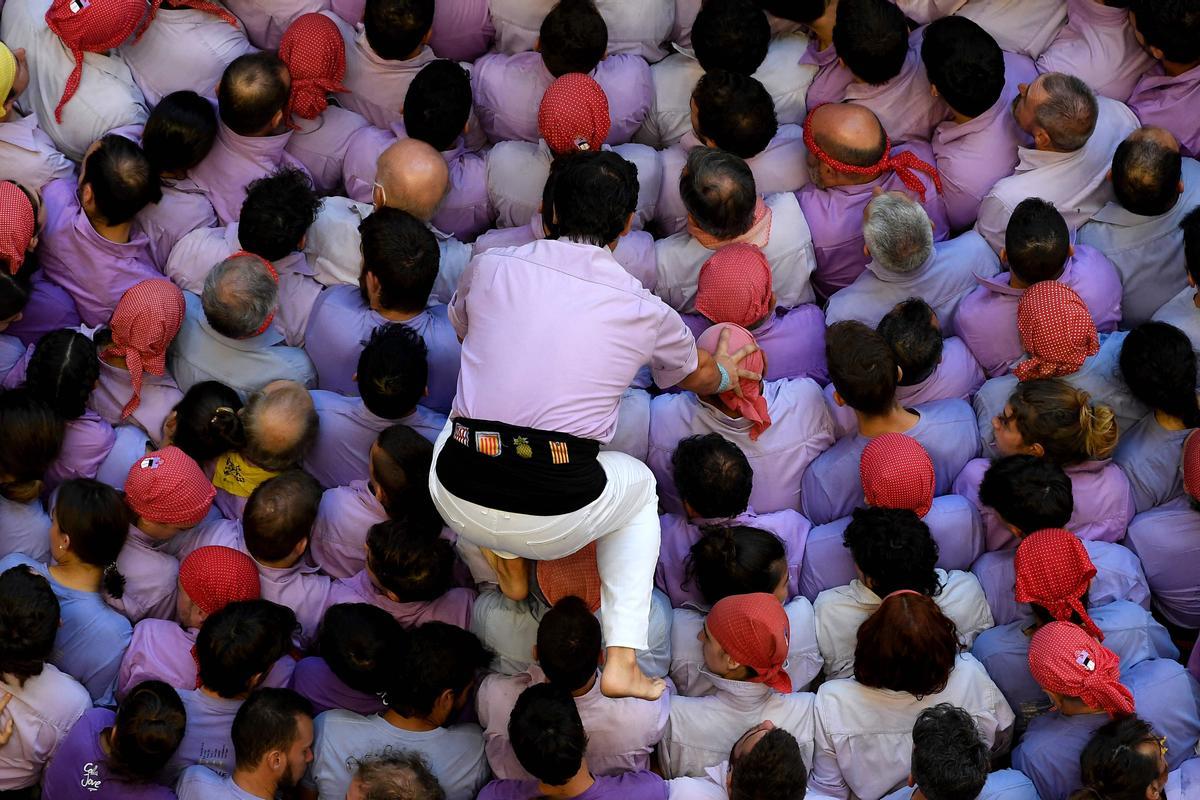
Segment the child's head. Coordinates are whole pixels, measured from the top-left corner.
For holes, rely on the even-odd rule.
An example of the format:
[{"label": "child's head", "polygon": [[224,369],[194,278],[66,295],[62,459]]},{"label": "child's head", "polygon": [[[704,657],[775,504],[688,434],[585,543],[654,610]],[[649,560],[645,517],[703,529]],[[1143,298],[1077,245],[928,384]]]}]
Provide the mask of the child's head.
[{"label": "child's head", "polygon": [[177,615],[179,622],[186,628],[199,628],[209,616],[218,612],[231,602],[254,600],[260,598],[260,580],[256,565],[251,557],[238,550],[222,546],[205,546],[193,551],[182,561],[179,569]]},{"label": "child's head", "polygon": [[298,562],[305,552],[323,493],[316,480],[301,470],[289,470],[267,480],[254,489],[246,505],[243,517],[243,529],[247,549],[252,557],[260,563],[287,568]]},{"label": "child's head", "polygon": [[419,517],[412,520],[405,518],[387,520],[372,526],[368,533],[366,545],[366,567],[373,584],[383,593],[396,602],[425,602],[437,599],[450,588],[455,554],[450,542],[440,537],[440,522],[426,517]]},{"label": "child's head", "polygon": [[376,606],[364,603],[336,604],[327,610],[321,623],[318,644],[321,655],[335,676],[352,689],[372,695],[385,691],[388,687],[391,672],[406,641],[406,632],[391,615]]}]

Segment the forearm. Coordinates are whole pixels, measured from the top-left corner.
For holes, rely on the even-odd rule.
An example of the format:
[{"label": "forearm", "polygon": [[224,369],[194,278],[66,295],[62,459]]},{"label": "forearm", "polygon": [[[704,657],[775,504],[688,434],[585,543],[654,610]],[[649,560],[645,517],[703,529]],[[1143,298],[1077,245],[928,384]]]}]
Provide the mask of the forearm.
[{"label": "forearm", "polygon": [[704,350],[698,350],[698,364],[696,369],[677,385],[681,388],[702,396],[714,395],[722,383],[722,377],[718,368],[716,359],[708,352]]}]

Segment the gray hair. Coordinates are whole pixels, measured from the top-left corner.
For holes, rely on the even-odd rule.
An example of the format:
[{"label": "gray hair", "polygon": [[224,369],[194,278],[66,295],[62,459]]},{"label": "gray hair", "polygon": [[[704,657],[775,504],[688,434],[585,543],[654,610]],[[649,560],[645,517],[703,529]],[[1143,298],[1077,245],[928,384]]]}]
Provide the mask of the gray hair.
[{"label": "gray hair", "polygon": [[933,235],[928,215],[920,204],[909,198],[890,193],[884,193],[872,199],[867,208],[868,213],[863,227],[864,240],[874,260],[890,272],[901,274],[911,273],[922,265],[933,253]]},{"label": "gray hair", "polygon": [[364,800],[445,800],[445,793],[423,757],[415,751],[397,751],[388,749],[359,758],[356,776],[360,781]]},{"label": "gray hair", "polygon": [[716,148],[695,147],[690,150],[679,180],[681,199],[686,209],[701,229],[721,240],[734,238],[746,232],[753,225],[754,211],[758,198],[754,176],[746,162],[738,156]]},{"label": "gray hair", "polygon": [[251,396],[241,413],[245,432],[246,444],[242,451],[244,456],[258,466],[271,471],[282,471],[298,466],[314,441],[318,432],[319,418],[309,392],[299,382],[279,380],[271,383]]},{"label": "gray hair", "polygon": [[1087,84],[1077,77],[1060,73],[1049,73],[1043,76],[1042,86],[1047,98],[1035,109],[1035,122],[1045,130],[1053,145],[1061,151],[1072,152],[1082,148],[1090,138],[1096,126],[1099,108],[1095,94]]},{"label": "gray hair", "polygon": [[211,269],[205,280],[201,296],[204,313],[210,325],[218,334],[236,339],[252,337],[261,329],[275,309],[278,301],[278,288],[276,280],[259,256],[241,255],[228,258]]}]

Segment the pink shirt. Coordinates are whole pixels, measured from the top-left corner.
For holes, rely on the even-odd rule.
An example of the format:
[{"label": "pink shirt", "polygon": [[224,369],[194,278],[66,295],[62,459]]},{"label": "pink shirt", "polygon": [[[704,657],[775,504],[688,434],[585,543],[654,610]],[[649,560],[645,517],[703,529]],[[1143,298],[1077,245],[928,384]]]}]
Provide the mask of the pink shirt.
[{"label": "pink shirt", "polygon": [[354,480],[349,485],[327,489],[323,494],[311,535],[308,552],[313,561],[327,574],[335,578],[350,578],[365,567],[365,545],[370,526],[388,520],[386,512],[369,488],[367,480]]},{"label": "pink shirt", "polygon": [[406,629],[434,621],[454,625],[469,631],[476,592],[473,588],[453,587],[433,601],[396,602],[378,590],[364,568],[350,578],[333,582],[329,605],[344,603],[368,603],[384,610]]},{"label": "pink shirt", "polygon": [[1184,156],[1200,156],[1200,127],[1194,124],[1194,107],[1200,96],[1200,65],[1178,76],[1167,76],[1160,64],[1151,67],[1138,81],[1129,97],[1129,105],[1144,126],[1159,126],[1171,131],[1180,142]]},{"label": "pink shirt", "polygon": [[[463,341],[461,371],[452,416],[499,420],[510,424],[562,432],[606,442],[613,437],[620,398],[642,365],[650,363],[659,387],[670,387],[694,372],[698,362],[694,339],[677,315],[637,283],[607,249],[563,240],[541,240],[522,247],[485,252],[469,263],[450,306],[450,318]],[[538,359],[526,359],[528,353],[538,353]]]},{"label": "pink shirt", "polygon": [[[1023,54],[1035,59],[1046,49],[1061,27],[1065,24],[1068,11],[1066,0],[968,0],[965,4],[961,4],[956,13],[974,21],[992,35],[1003,50]],[[930,0],[914,0],[919,3],[926,3]],[[937,5],[945,0],[932,0]]]},{"label": "pink shirt", "polygon": [[396,61],[382,58],[376,54],[367,41],[365,30],[360,23],[354,29],[346,25],[341,25],[346,51],[346,73],[342,83],[349,91],[335,96],[343,106],[360,114],[371,124],[381,128],[402,120],[402,109],[409,85],[424,66],[437,58],[430,46],[424,46],[416,56],[406,61]]},{"label": "pink shirt", "polygon": [[1018,163],[1017,147],[1028,142],[1028,137],[1017,125],[1011,110],[1012,101],[1018,94],[1018,85],[1032,83],[1039,71],[1027,56],[1004,52],[1005,84],[1000,96],[990,108],[978,116],[962,123],[947,120],[938,124],[933,133],[931,143],[944,191],[943,195],[951,228],[956,231],[965,229],[974,224],[983,198],[997,181],[1012,174]]},{"label": "pink shirt", "polygon": [[[609,39],[608,54],[630,53],[639,55],[651,63],[661,60],[667,52],[662,43],[669,41],[674,18],[675,0],[647,0],[634,4],[618,0],[597,0],[596,5],[606,23]],[[533,49],[537,40],[541,22],[555,4],[555,0],[490,0],[491,17],[496,31],[496,51],[511,54]]]},{"label": "pink shirt", "polygon": [[269,50],[277,49],[284,33],[294,20],[305,13],[317,13],[327,10],[330,5],[329,0],[225,0],[225,4],[239,19],[245,27],[250,41],[258,48]]},{"label": "pink shirt", "polygon": [[[670,708],[670,693],[664,693],[658,700],[650,701],[633,698],[610,698],[601,694],[598,676],[589,691],[573,698],[587,734],[586,762],[594,775],[615,775],[649,768],[650,752],[661,738],[666,725]],[[496,778],[527,780],[532,778],[521,766],[512,749],[507,730],[510,715],[519,695],[530,686],[546,682],[546,676],[537,665],[531,665],[526,672],[511,676],[492,674],[482,680],[476,700],[480,722],[484,729],[485,749],[489,763]]]},{"label": "pink shirt", "polygon": [[818,69],[809,87],[806,99],[807,110],[810,111],[819,105],[830,102],[840,102],[845,98],[846,90],[855,79],[849,70],[839,61],[835,47],[831,44],[823,50],[818,50],[817,40],[813,38],[801,59],[800,64],[814,66]]},{"label": "pink shirt", "polygon": [[875,113],[893,143],[915,140],[928,141],[937,125],[949,118],[951,111],[942,98],[933,96],[920,53],[924,32],[921,28],[910,35],[909,50],[899,74],[882,85],[876,86],[856,80],[846,87],[845,100],[867,107]]},{"label": "pink shirt", "polygon": [[293,121],[297,127],[286,146],[286,152],[306,169],[312,177],[316,190],[322,194],[335,194],[341,192],[343,165],[356,134],[368,126],[367,121],[358,113],[330,104],[318,118],[310,120],[296,116]]},{"label": "pink shirt", "polygon": [[72,177],[74,168],[72,163],[58,150],[52,140],[37,124],[37,117],[33,113],[23,118],[15,108],[0,123],[0,163],[4,164],[3,174],[9,179],[36,190],[53,180]]},{"label": "pink shirt", "polygon": [[247,185],[258,178],[265,177],[281,166],[304,168],[285,150],[293,134],[291,129],[279,134],[257,137],[243,136],[234,132],[219,121],[217,136],[212,149],[202,162],[190,171],[190,177],[210,201],[221,224],[227,225],[239,219],[242,204],[245,199]]},{"label": "pink shirt", "polygon": [[53,755],[68,732],[92,704],[88,691],[73,679],[47,662],[40,674],[27,679],[22,685],[0,681],[0,689],[13,696],[4,713],[13,723],[13,737],[0,751],[0,792],[33,786],[39,782],[43,768]]},{"label": "pink shirt", "polygon": [[1140,77],[1154,64],[1154,59],[1137,43],[1127,8],[1107,6],[1102,0],[1067,0],[1068,22],[1037,60],[1038,72],[1059,72],[1076,76],[1085,82],[1098,94],[1123,102],[1127,101]]}]

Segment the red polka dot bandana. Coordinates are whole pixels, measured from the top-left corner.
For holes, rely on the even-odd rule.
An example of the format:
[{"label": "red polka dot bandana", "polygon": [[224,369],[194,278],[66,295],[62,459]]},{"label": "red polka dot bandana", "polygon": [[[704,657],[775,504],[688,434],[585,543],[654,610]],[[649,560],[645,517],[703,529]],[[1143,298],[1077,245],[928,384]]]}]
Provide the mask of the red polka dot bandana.
[{"label": "red polka dot bandana", "polygon": [[7,260],[11,274],[16,274],[23,265],[27,252],[36,230],[36,215],[28,196],[14,183],[3,180],[0,184],[0,258]]},{"label": "red polka dot bandana", "polygon": [[250,556],[232,548],[221,546],[206,546],[197,549],[187,556],[180,565],[179,579],[183,589],[195,605],[208,615],[216,613],[232,602],[260,599],[260,584],[258,571]]},{"label": "red polka dot bandana", "polygon": [[868,506],[896,509],[909,509],[922,518],[929,512],[933,501],[936,481],[934,467],[928,454],[920,443],[908,436],[898,433],[886,433],[872,439],[863,451],[860,462],[860,477]]},{"label": "red polka dot bandana", "polygon": [[594,614],[601,606],[601,582],[597,567],[596,545],[594,541],[572,555],[551,561],[537,561],[535,566],[537,582],[543,596],[550,605],[554,605],[562,598],[573,595],[581,598]]},{"label": "red polka dot bandana", "polygon": [[1041,627],[1032,637],[1028,657],[1031,674],[1043,689],[1066,696],[1079,698],[1090,707],[1104,709],[1111,717],[1128,716],[1135,712],[1133,693],[1119,681],[1120,661],[1117,655],[1100,644],[1074,623],[1057,621]]},{"label": "red polka dot bandana", "polygon": [[538,123],[541,136],[556,155],[572,152],[599,150],[607,137],[610,129],[609,103],[605,92],[593,78],[580,73],[570,73],[557,78],[544,93],[538,110]]},{"label": "red polka dot bandana", "polygon": [[[218,17],[233,27],[238,27],[238,20],[232,13],[217,3],[204,0],[173,0],[173,5],[189,7]],[[138,35],[139,39],[153,20],[164,0],[151,0],[149,12],[146,23]]]},{"label": "red polka dot bandana", "polygon": [[760,321],[771,311],[772,277],[769,264],[761,249],[751,244],[737,243],[722,247],[700,268],[695,306],[696,310],[714,323],[733,323],[747,328]]},{"label": "red polka dot bandana", "polygon": [[196,462],[177,447],[170,446],[148,454],[130,468],[125,487],[127,503],[137,515],[147,520],[165,525],[193,526],[202,521],[208,513],[216,494],[216,489]]},{"label": "red polka dot bandana", "polygon": [[1099,349],[1097,329],[1086,304],[1074,290],[1057,281],[1042,281],[1028,288],[1018,304],[1017,325],[1022,345],[1030,357],[1016,366],[1013,371],[1020,381],[1068,375],[1077,372],[1088,357],[1097,353]]},{"label": "red polka dot bandana", "polygon": [[[762,382],[741,378],[740,385],[742,393],[741,398],[731,389],[719,395],[722,402],[729,408],[741,414],[743,418],[751,421],[750,440],[755,441],[772,424],[766,399],[762,396]],[[709,327],[697,340],[697,347],[712,354],[716,353],[722,331],[729,330],[730,334],[727,344],[727,351],[732,354],[749,344],[756,344],[753,334],[741,327],[728,322]],[[762,350],[757,350],[740,361],[739,367],[762,374],[765,370],[766,364]]]},{"label": "red polka dot bandana", "polygon": [[1200,439],[1197,435],[1197,431],[1193,431],[1187,438],[1183,449],[1182,466],[1184,489],[1191,498],[1200,500]]},{"label": "red polka dot bandana", "polygon": [[1062,529],[1045,529],[1031,534],[1021,541],[1015,554],[1015,599],[1020,603],[1035,603],[1046,608],[1055,620],[1069,621],[1073,613],[1078,614],[1086,631],[1101,642],[1105,637],[1085,610],[1082,599],[1097,571],[1080,540],[1072,532]]},{"label": "red polka dot bandana", "polygon": [[139,29],[147,9],[145,0],[54,0],[45,17],[46,26],[56,34],[73,56],[75,65],[66,82],[64,92],[55,110],[55,121],[62,123],[62,109],[75,93],[80,85],[84,52],[103,53],[122,44]]},{"label": "red polka dot bandana", "polygon": [[293,115],[306,119],[316,119],[328,106],[327,94],[350,91],[341,84],[346,70],[345,47],[341,33],[333,21],[320,13],[308,13],[297,18],[283,35],[278,54],[288,67],[291,75],[292,85],[288,109],[289,120]]},{"label": "red polka dot bandana", "polygon": [[165,374],[167,349],[178,332],[185,314],[185,301],[181,290],[169,280],[153,279],[140,282],[125,292],[115,310],[110,324],[113,340],[112,345],[104,350],[103,355],[124,358],[129,372],[134,394],[122,411],[122,419],[127,418],[139,406],[144,370],[159,376]]},{"label": "red polka dot bandana", "polygon": [[776,596],[766,593],[753,593],[725,597],[714,605],[704,623],[709,633],[731,658],[741,664],[752,668],[757,674],[747,680],[751,682],[762,683],[781,693],[787,694],[792,692],[792,681],[786,670],[790,637],[790,624],[786,613]]}]

